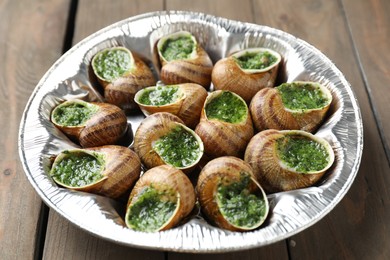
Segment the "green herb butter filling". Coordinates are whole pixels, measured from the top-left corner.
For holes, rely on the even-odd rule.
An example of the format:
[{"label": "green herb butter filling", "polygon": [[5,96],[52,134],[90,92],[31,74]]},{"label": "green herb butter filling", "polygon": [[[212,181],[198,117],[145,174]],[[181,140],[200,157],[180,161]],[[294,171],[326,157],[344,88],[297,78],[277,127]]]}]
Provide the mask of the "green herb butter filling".
[{"label": "green herb butter filling", "polygon": [[183,127],[182,126],[178,126],[174,128],[173,127],[172,131],[156,140],[154,144],[153,143],[153,148],[166,163],[178,168],[181,168],[189,166],[195,163],[201,155],[202,151],[199,143],[195,136]]},{"label": "green herb butter filling", "polygon": [[82,125],[89,119],[98,111],[98,107],[93,105],[88,104],[83,102],[71,102],[69,103],[65,103],[62,105],[57,106],[53,112],[53,116],[52,116],[54,123],[64,126],[78,126]]},{"label": "green herb butter filling", "polygon": [[313,140],[312,139],[300,136],[287,136],[277,140],[277,149],[280,159],[289,167],[294,169],[298,172],[304,173],[313,172],[319,171],[323,169],[328,165],[330,158],[329,154],[324,145]]},{"label": "green herb butter filling", "polygon": [[154,232],[159,230],[172,216],[176,209],[177,205],[176,201],[172,201],[172,194],[167,194],[167,192],[163,192],[156,189],[151,186],[144,189],[138,197],[135,203],[130,206],[127,216],[126,222],[128,226],[135,230],[147,232]]},{"label": "green herb butter filling", "polygon": [[206,115],[208,119],[215,119],[230,123],[240,123],[246,120],[247,116],[248,109],[245,102],[234,94],[228,91],[224,91],[219,95],[215,97],[209,102],[206,105],[205,109]]},{"label": "green herb butter filling", "polygon": [[110,82],[114,80],[123,75],[131,69],[132,63],[132,58],[130,54],[126,50],[118,48],[114,48],[112,49],[108,49],[98,53],[93,60],[93,67],[96,74],[101,78]]},{"label": "green herb butter filling", "polygon": [[145,89],[142,93],[138,99],[138,102],[145,105],[158,106],[166,105],[169,104],[173,103],[180,98],[179,90],[179,86],[157,86],[157,87]]},{"label": "green herb butter filling", "polygon": [[292,110],[310,109],[314,109],[321,108],[325,106],[329,103],[329,100],[318,86],[308,83],[284,83],[276,88],[281,95],[282,101],[285,107]]},{"label": "green herb butter filling", "polygon": [[235,226],[246,228],[251,228],[257,225],[265,217],[266,211],[266,204],[264,198],[256,195],[250,192],[249,187],[251,181],[250,174],[242,173],[241,179],[238,182],[234,182],[228,185],[224,185],[220,184],[217,189],[217,200],[221,214],[223,215],[228,222]]},{"label": "green herb butter filling", "polygon": [[262,51],[258,52],[248,52],[241,56],[237,57],[235,57],[235,59],[237,63],[242,69],[255,70],[259,70],[264,69],[272,65],[277,62],[278,58],[269,52],[267,51]]},{"label": "green herb butter filling", "polygon": [[168,61],[186,59],[190,58],[192,52],[193,52],[196,45],[192,38],[187,36],[182,36],[184,37],[179,37],[175,39],[167,39],[164,43],[160,51],[163,57]]},{"label": "green herb butter filling", "polygon": [[58,182],[67,186],[74,187],[82,187],[96,182],[103,178],[102,172],[104,169],[104,161],[101,155],[92,155],[88,153],[80,152],[63,152],[62,154],[64,155],[62,159],[54,164],[52,169],[50,173],[54,180]]}]

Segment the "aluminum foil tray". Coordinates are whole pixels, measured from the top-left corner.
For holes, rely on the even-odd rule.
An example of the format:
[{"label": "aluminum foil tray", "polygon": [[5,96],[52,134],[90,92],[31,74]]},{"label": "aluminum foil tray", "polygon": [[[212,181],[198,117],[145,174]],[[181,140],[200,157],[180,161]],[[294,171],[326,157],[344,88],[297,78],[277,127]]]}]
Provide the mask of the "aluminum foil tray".
[{"label": "aluminum foil tray", "polygon": [[[240,250],[267,245],[289,237],[311,226],[331,211],[347,192],[357,173],[361,158],[363,145],[363,133],[362,120],[359,107],[353,91],[343,75],[326,56],[309,44],[285,32],[264,26],[239,22],[204,14],[179,11],[157,12],[132,17],[109,26],[93,34],[76,45],[61,57],[46,73],[36,87],[27,104],[20,124],[19,137],[19,153],[27,178],[45,203],[75,225],[95,235],[124,245],[152,249],[187,252],[223,252]],[[123,219],[125,203],[86,193],[71,191],[57,186],[48,175],[50,164],[50,157],[65,149],[77,147],[49,121],[50,111],[63,100],[77,97],[89,100],[102,100],[99,86],[91,75],[90,63],[93,55],[103,48],[121,45],[130,49],[144,59],[158,78],[158,69],[154,48],[157,40],[162,36],[180,30],[187,30],[194,34],[200,43],[210,55],[214,63],[221,58],[241,49],[251,47],[267,47],[279,52],[284,57],[276,83],[307,80],[320,82],[331,90],[334,99],[327,120],[316,133],[330,142],[335,152],[336,160],[334,165],[321,181],[315,186],[303,189],[267,195],[270,202],[270,212],[267,220],[259,229],[244,233],[222,230],[207,223],[199,212],[194,214],[188,221],[177,227],[167,231],[155,233],[146,233],[133,231],[125,227]],[[143,117],[140,112],[128,116],[128,120],[131,124],[128,145],[132,143],[132,136]]]}]

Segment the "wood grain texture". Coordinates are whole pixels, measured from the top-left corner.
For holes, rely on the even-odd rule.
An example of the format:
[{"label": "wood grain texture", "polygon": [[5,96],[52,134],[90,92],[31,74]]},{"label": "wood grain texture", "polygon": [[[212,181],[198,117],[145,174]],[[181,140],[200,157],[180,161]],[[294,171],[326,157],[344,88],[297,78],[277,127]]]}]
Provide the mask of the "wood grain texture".
[{"label": "wood grain texture", "polygon": [[28,99],[35,86],[46,71],[61,54],[67,14],[68,0],[61,0],[53,2],[48,0],[36,1],[29,1],[23,0],[19,1],[3,0],[0,4],[0,57],[2,64],[0,68],[0,116],[2,123],[0,130],[1,141],[0,150],[0,259],[31,259],[34,254],[36,237],[39,233],[38,226],[38,220],[42,203],[25,176],[19,159],[17,143],[20,119]]},{"label": "wood grain texture", "polygon": [[48,233],[45,245],[44,258],[47,259],[64,259],[83,260],[126,259],[147,259],[154,260],[159,259],[161,260],[165,258],[163,252],[138,249],[120,245],[94,236],[86,232],[71,224],[64,218],[53,211],[51,211],[49,216]]},{"label": "wood grain texture", "polygon": [[347,19],[348,19],[352,38],[355,44],[361,66],[364,76],[366,86],[371,99],[372,105],[375,111],[387,155],[387,159],[390,163],[390,119],[388,111],[390,100],[390,94],[388,84],[390,81],[390,71],[389,67],[390,61],[390,55],[387,55],[390,41],[390,1],[384,0],[353,0],[342,0],[343,5]]},{"label": "wood grain texture", "polygon": [[[193,1],[165,0],[107,1],[79,0],[78,5],[73,43],[110,24],[130,16],[161,9],[198,11],[231,19],[257,23],[277,28],[292,34],[312,44],[335,62],[351,84],[359,102],[364,124],[364,151],[360,170],[350,190],[340,203],[323,220],[285,241],[252,250],[222,254],[193,254],[169,253],[125,247],[93,236],[72,225],[68,221],[51,210],[48,223],[44,259],[238,259],[390,259],[390,170],[384,147],[389,149],[390,127],[386,109],[390,101],[387,86],[390,76],[388,68],[390,57],[387,52],[390,23],[390,2],[385,0],[282,0],[278,1],[256,0],[201,0]],[[71,0],[50,0],[21,1],[0,0],[0,57],[3,61],[0,67],[0,96],[3,101],[0,105],[0,117],[3,122],[10,122],[7,126],[0,128],[1,139],[0,160],[0,259],[32,259],[34,254],[41,202],[24,175],[17,152],[17,134],[21,115],[32,90],[44,73],[61,54],[69,8]],[[382,144],[380,133],[386,143]]]},{"label": "wood grain texture", "polygon": [[[355,54],[343,8],[339,1],[329,1],[325,0],[307,1],[284,0],[278,1],[263,1],[257,0],[255,6],[257,22],[281,29],[307,41],[325,53],[330,59],[334,61],[350,82],[359,102],[363,119],[364,129],[364,150],[361,166],[357,176],[350,190],[337,207],[320,222],[290,239],[290,254],[292,259],[390,259],[389,228],[390,224],[389,191],[390,180],[389,169],[376,125],[359,68],[359,61]],[[349,10],[347,5],[345,11],[354,14],[355,10]],[[378,100],[379,104],[385,105],[384,101]],[[272,15],[268,14],[267,10],[273,10]],[[351,2],[351,6],[356,5],[356,1]],[[387,92],[382,89],[380,93]],[[358,14],[355,19],[360,19]]]},{"label": "wood grain texture", "polygon": [[245,22],[249,22],[253,21],[252,0],[241,0],[240,1],[234,0],[212,0],[214,1],[206,0],[187,1],[177,0],[166,0],[166,10],[181,10],[188,11],[201,12],[230,19],[237,20]]},{"label": "wood grain texture", "polygon": [[75,31],[73,43],[75,44],[84,38],[93,33],[111,24],[132,16],[148,12],[163,10],[163,0],[135,0],[129,1],[123,0],[107,1],[101,0],[97,1],[93,0],[79,0],[76,21]]},{"label": "wood grain texture", "polygon": [[[137,249],[120,245],[95,237],[76,227],[55,212],[50,210],[46,239],[45,243],[44,258],[49,259],[164,259],[164,252]],[[97,1],[87,0],[79,0],[76,16],[75,28],[73,42],[75,44],[87,36],[104,27],[131,16],[146,12],[158,10],[162,9],[163,1],[145,1],[141,0],[133,1],[120,0],[114,1],[109,1],[101,0]]]}]

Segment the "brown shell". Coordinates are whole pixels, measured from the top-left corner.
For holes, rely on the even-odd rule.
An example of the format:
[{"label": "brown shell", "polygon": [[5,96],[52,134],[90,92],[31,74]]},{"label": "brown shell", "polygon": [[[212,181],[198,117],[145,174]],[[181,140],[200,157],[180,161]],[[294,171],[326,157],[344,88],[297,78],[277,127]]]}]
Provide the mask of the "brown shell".
[{"label": "brown shell", "polygon": [[268,87],[273,87],[277,76],[278,69],[281,59],[276,63],[268,68],[255,73],[253,72],[249,73],[239,67],[239,66],[232,56],[229,56],[218,61],[214,66],[212,73],[212,80],[215,90],[228,90],[234,92],[239,95],[249,104],[252,98],[257,92],[263,88]]},{"label": "brown shell", "polygon": [[[257,93],[253,98],[250,104],[250,110],[252,117],[253,123],[257,131],[261,131],[266,129],[289,130],[302,130],[310,132],[314,132],[318,128],[325,117],[331,103],[330,103],[323,107],[318,109],[313,109],[294,111],[286,108],[283,104],[281,96],[279,92],[276,88],[264,88]],[[328,92],[327,95],[331,99],[331,93],[325,87],[321,87]]]},{"label": "brown shell", "polygon": [[256,180],[252,169],[249,164],[238,158],[229,156],[221,157],[208,162],[202,170],[199,176],[196,189],[202,211],[208,218],[218,226],[225,229],[233,231],[247,231],[249,229],[233,225],[226,219],[220,211],[217,201],[216,196],[218,185],[225,182],[228,184],[240,180],[241,174],[243,172],[250,174],[253,183],[252,188],[260,190],[266,202],[267,212],[260,223],[254,227],[250,229],[254,229],[261,225],[266,218],[269,209],[267,198],[263,190]]},{"label": "brown shell", "polygon": [[[263,131],[257,134],[250,140],[245,153],[245,161],[252,167],[257,179],[266,192],[278,192],[308,187],[316,183],[323,176],[326,171],[334,162],[334,153],[329,143],[323,139],[301,130],[284,130],[280,131],[271,129]],[[301,173],[285,166],[281,162],[278,156],[276,140],[287,135],[301,135],[312,139],[322,144],[326,147],[330,157],[330,162],[323,170],[309,173]]]},{"label": "brown shell", "polygon": [[72,139],[77,142],[83,147],[93,147],[105,145],[116,144],[125,133],[127,129],[127,119],[124,111],[115,105],[98,102],[87,102],[80,100],[71,100],[67,103],[74,102],[78,103],[78,102],[91,104],[99,107],[98,111],[88,120],[82,126],[65,126],[57,124],[52,118],[53,124]]},{"label": "brown shell", "polygon": [[[113,145],[109,145],[93,148],[68,150],[68,152],[79,151],[91,152],[92,151],[102,153],[105,159],[105,168],[103,172],[104,178],[93,184],[82,187],[66,187],[70,189],[98,194],[113,198],[118,198],[127,192],[134,184],[140,175],[141,167],[141,163],[136,153],[125,147]],[[56,161],[52,164],[56,163]]]},{"label": "brown shell", "polygon": [[180,200],[179,203],[179,207],[169,221],[163,226],[158,231],[170,229],[175,226],[182,220],[189,215],[195,205],[196,196],[195,195],[195,191],[189,178],[180,170],[168,165],[160,165],[162,166],[155,167],[145,172],[135,185],[130,195],[127,206],[126,211],[128,213],[129,206],[133,204],[136,200],[135,199],[144,188],[149,186],[153,184],[154,188],[163,187],[168,187],[178,192]]},{"label": "brown shell", "polygon": [[247,144],[252,137],[254,133],[251,117],[248,110],[247,118],[244,122],[237,124],[230,123],[214,119],[208,119],[206,115],[205,108],[206,105],[211,99],[220,94],[221,91],[215,91],[210,93],[206,100],[202,110],[200,122],[195,129],[195,132],[199,135],[203,142],[205,151],[206,154],[213,158],[223,156],[232,156],[241,157],[243,154]]},{"label": "brown shell", "polygon": [[135,101],[140,107],[143,113],[147,116],[154,113],[163,112],[168,112],[173,114],[177,116],[183,120],[184,124],[191,128],[193,128],[199,123],[201,111],[205,100],[207,96],[207,91],[201,86],[197,84],[191,83],[186,83],[178,85],[179,89],[183,96],[174,103],[166,105],[157,106],[145,105],[137,102],[137,98],[146,88],[136,93]]},{"label": "brown shell", "polygon": [[[181,125],[188,130],[193,131],[186,127],[183,122],[180,118],[172,114],[165,112],[160,112],[151,115],[145,118],[140,125],[137,130],[135,134],[134,141],[134,147],[135,151],[139,156],[144,165],[148,168],[152,168],[161,165],[166,164],[163,160],[153,148],[153,143],[161,137],[169,133],[175,126]],[[193,165],[183,168],[187,172],[193,169],[196,165],[200,159],[193,164]],[[202,148],[203,148],[203,144],[198,136],[194,136],[198,139]]]},{"label": "brown shell", "polygon": [[91,62],[91,64],[92,70],[95,76],[98,81],[104,88],[109,84],[110,84],[110,81],[100,76],[95,70],[94,64],[95,60],[95,59],[98,55],[98,54],[106,51],[115,50],[120,50],[125,52],[129,55],[131,60],[131,64],[134,65],[134,57],[131,51],[128,49],[122,46],[114,46],[116,47],[107,48],[99,51],[93,58]]},{"label": "brown shell", "polygon": [[195,57],[188,59],[167,61],[161,54],[159,49],[160,41],[173,37],[181,35],[190,36],[196,41],[194,37],[188,32],[182,31],[163,37],[157,44],[158,53],[160,61],[162,66],[160,74],[161,80],[166,84],[195,83],[201,85],[208,90],[211,82],[211,75],[213,64],[210,58],[205,50],[197,43],[196,44],[196,53]]},{"label": "brown shell", "polygon": [[138,57],[134,56],[134,67],[131,71],[120,77],[108,84],[104,88],[104,95],[107,102],[114,104],[118,106],[123,109],[128,110],[134,109],[137,105],[134,101],[134,97],[137,92],[141,89],[146,87],[155,85],[156,81],[153,74],[148,66]]}]

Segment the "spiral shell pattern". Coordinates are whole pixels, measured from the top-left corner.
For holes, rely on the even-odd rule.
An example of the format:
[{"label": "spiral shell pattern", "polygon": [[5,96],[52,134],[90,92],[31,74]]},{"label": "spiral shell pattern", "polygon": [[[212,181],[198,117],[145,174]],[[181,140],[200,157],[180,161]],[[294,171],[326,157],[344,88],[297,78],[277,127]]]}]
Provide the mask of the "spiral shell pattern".
[{"label": "spiral shell pattern", "polygon": [[[207,89],[209,88],[211,81],[211,75],[213,67],[213,63],[207,53],[196,41],[195,37],[190,34],[191,33],[185,31],[181,31],[161,38],[157,44],[157,49],[162,68],[160,74],[161,79],[166,85],[185,83],[195,83],[200,85]],[[195,54],[189,58],[185,59],[180,59],[168,61],[165,59],[161,53],[162,43],[166,40],[172,38],[181,37],[179,36],[190,37],[194,41],[196,45]]]},{"label": "spiral shell pattern", "polygon": [[[92,152],[103,154],[105,163],[104,166],[104,170],[102,174],[104,177],[95,183],[86,186],[78,187],[66,187],[70,189],[98,194],[112,198],[118,198],[131,189],[138,178],[139,178],[141,169],[141,163],[136,153],[125,147],[113,145],[104,146],[91,148],[70,150],[66,151],[68,153],[84,151],[87,153]],[[54,161],[54,165],[57,161]]]},{"label": "spiral shell pattern", "polygon": [[[283,103],[280,92],[275,88],[264,88],[255,95],[252,100],[249,107],[252,117],[253,123],[257,131],[261,131],[266,129],[289,130],[302,130],[310,132],[314,132],[318,128],[325,117],[331,103],[329,102],[326,106],[316,109],[311,109],[291,110],[286,108]],[[324,91],[331,100],[331,94],[327,89],[323,87]]]},{"label": "spiral shell pattern", "polygon": [[195,129],[195,131],[201,138],[204,144],[205,153],[213,158],[223,156],[234,156],[238,157],[242,156],[246,146],[254,133],[251,116],[248,111],[245,121],[238,123],[230,123],[215,119],[208,119],[206,115],[205,108],[206,104],[213,98],[218,95],[222,91],[215,91],[210,93],[205,102],[205,104],[202,110],[200,122]]},{"label": "spiral shell pattern", "polygon": [[[245,160],[252,168],[258,181],[259,181],[266,192],[278,192],[308,187],[319,181],[326,171],[334,162],[334,153],[328,142],[307,132],[296,130],[286,130],[280,131],[271,129],[263,131],[255,135],[250,141],[245,152]],[[329,164],[321,170],[316,172],[304,173],[298,172],[293,169],[286,167],[281,161],[278,155],[276,141],[279,139],[291,134],[294,135],[300,135],[314,140],[325,146],[329,155]]]},{"label": "spiral shell pattern", "polygon": [[137,92],[141,89],[146,87],[155,85],[156,81],[153,74],[148,66],[140,59],[134,56],[134,66],[131,71],[107,84],[104,88],[104,96],[107,102],[116,105],[125,110],[131,110],[138,106],[136,104],[134,101],[134,97]]},{"label": "spiral shell pattern", "polygon": [[[169,113],[163,112],[153,114],[144,119],[138,128],[135,134],[134,141],[134,147],[135,151],[139,156],[144,164],[147,168],[152,168],[161,165],[166,164],[157,152],[153,149],[153,145],[156,140],[165,135],[169,133],[176,127],[180,125],[188,131],[192,132],[199,143],[201,148],[200,150],[203,154],[203,144],[200,138],[190,129],[186,127],[181,119],[174,115]],[[198,159],[191,165],[181,168],[184,171],[189,172],[194,168],[201,158],[201,154]]]},{"label": "spiral shell pattern", "polygon": [[157,188],[160,187],[167,187],[172,189],[178,193],[180,200],[178,204],[178,208],[170,219],[158,230],[166,230],[171,228],[177,225],[183,219],[190,214],[195,205],[196,196],[195,195],[195,191],[189,178],[180,170],[168,165],[162,165],[153,168],[145,172],[135,185],[130,195],[127,206],[127,215],[130,207],[136,200],[137,196],[142,192],[144,188],[152,185]]},{"label": "spiral shell pattern", "polygon": [[230,223],[223,215],[220,210],[217,202],[216,195],[218,186],[222,183],[230,184],[230,183],[239,181],[242,173],[250,174],[252,182],[251,188],[259,190],[266,202],[266,214],[262,216],[262,220],[254,227],[249,229],[253,229],[261,225],[265,219],[268,213],[268,201],[263,190],[256,180],[252,169],[249,164],[238,158],[230,156],[226,156],[224,157],[220,157],[207,163],[200,173],[197,184],[196,189],[201,207],[202,210],[208,218],[218,226],[225,229],[233,231],[243,231],[250,230],[247,228],[239,227]]},{"label": "spiral shell pattern", "polygon": [[136,94],[135,101],[140,107],[143,113],[147,116],[155,113],[162,112],[166,112],[171,113],[177,116],[182,119],[185,125],[193,129],[199,122],[202,108],[205,100],[207,96],[207,91],[200,85],[192,83],[183,83],[185,84],[176,85],[179,87],[179,91],[182,96],[175,102],[170,104],[157,106],[145,105],[137,101],[139,96],[148,88],[141,90]]},{"label": "spiral shell pattern", "polygon": [[[253,70],[249,72],[247,70],[241,69],[235,60],[234,56],[229,56],[218,61],[214,66],[212,73],[212,82],[216,90],[229,90],[239,95],[249,104],[253,96],[260,90],[266,87],[273,87],[276,79],[281,58],[279,54],[270,50],[267,50],[278,56],[278,61],[270,67],[262,70]],[[240,51],[245,52],[246,50]]]},{"label": "spiral shell pattern", "polygon": [[87,102],[80,100],[69,100],[71,101],[66,101],[66,104],[79,103],[98,107],[97,112],[83,124],[79,126],[68,126],[57,124],[51,115],[53,124],[71,138],[77,142],[83,147],[93,147],[105,145],[116,144],[125,133],[127,129],[127,119],[123,110],[116,106],[111,104],[98,102]]}]

